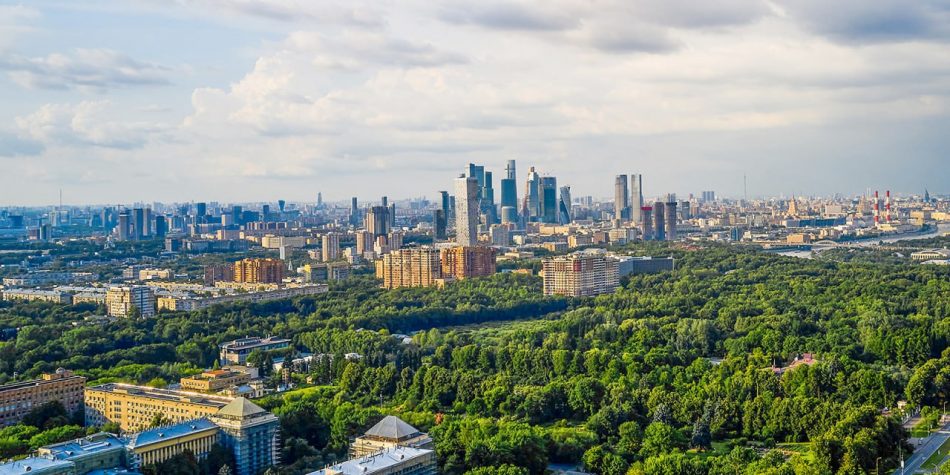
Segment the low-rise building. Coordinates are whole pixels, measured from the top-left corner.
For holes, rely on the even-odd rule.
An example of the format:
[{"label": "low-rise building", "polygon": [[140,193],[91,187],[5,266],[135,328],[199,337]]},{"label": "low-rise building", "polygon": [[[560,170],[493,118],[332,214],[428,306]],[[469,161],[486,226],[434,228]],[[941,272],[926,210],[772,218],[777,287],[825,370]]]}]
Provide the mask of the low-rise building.
[{"label": "low-rise building", "polygon": [[37,451],[37,456],[64,461],[73,462],[73,472],[77,475],[86,474],[95,470],[105,470],[126,465],[127,458],[124,443],[117,435],[101,432],[78,439],[41,447]]},{"label": "low-rise building", "polygon": [[199,374],[180,379],[180,385],[182,390],[210,393],[218,392],[233,386],[239,386],[248,383],[251,379],[249,373],[234,371],[228,369],[213,370],[205,371]]},{"label": "low-rise building", "polygon": [[4,289],[2,293],[4,301],[42,301],[68,305],[72,303],[72,295],[66,292],[55,290],[15,289]]},{"label": "low-rise building", "polygon": [[247,360],[247,356],[256,350],[261,351],[271,351],[289,348],[291,343],[289,339],[274,337],[259,338],[255,337],[248,337],[223,343],[219,345],[219,357],[221,365],[245,365]]},{"label": "low-rise building", "polygon": [[128,466],[135,471],[145,466],[159,464],[178,454],[189,451],[199,460],[205,458],[214,444],[218,442],[220,429],[208,419],[200,418],[170,425],[146,430],[130,436],[127,447],[129,459]]},{"label": "low-rise building", "polygon": [[68,413],[72,414],[82,409],[85,378],[63,369],[59,369],[54,373],[43,373],[39,379],[5,384],[0,387],[0,425],[7,426],[16,424],[35,407],[54,401],[60,402]]},{"label": "low-rise building", "polygon": [[309,475],[436,475],[437,471],[436,453],[432,450],[407,447],[395,447],[374,454],[351,459],[308,474]]}]

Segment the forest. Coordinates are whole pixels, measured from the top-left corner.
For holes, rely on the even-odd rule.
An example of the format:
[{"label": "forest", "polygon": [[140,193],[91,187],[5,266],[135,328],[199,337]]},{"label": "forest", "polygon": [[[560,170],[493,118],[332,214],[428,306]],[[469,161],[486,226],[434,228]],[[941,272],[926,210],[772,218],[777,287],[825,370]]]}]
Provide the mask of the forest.
[{"label": "forest", "polygon": [[[619,292],[594,298],[571,299],[543,297],[539,277],[508,273],[456,283],[445,288],[382,290],[366,275],[334,284],[328,294],[285,301],[218,307],[192,313],[163,313],[154,319],[92,324],[83,319],[100,309],[39,303],[0,304],[0,328],[19,328],[15,339],[0,343],[0,378],[28,377],[63,366],[86,376],[90,383],[124,381],[161,386],[212,365],[220,342],[247,335],[291,337],[296,352],[336,355],[293,377],[299,389],[267,396],[257,402],[281,417],[283,474],[304,473],[345,457],[347,442],[387,414],[394,414],[434,436],[442,474],[542,474],[550,464],[580,465],[596,474],[862,474],[897,465],[898,456],[911,450],[896,407],[942,407],[950,390],[950,270],[935,266],[788,258],[741,248],[709,244],[697,247],[643,248],[633,244],[626,251],[676,256],[677,271],[625,278]],[[36,429],[25,429],[15,447],[30,447]],[[394,333],[412,335],[411,344],[393,337]],[[341,356],[352,351],[363,356],[356,361]],[[810,364],[792,364],[807,353]]]}]

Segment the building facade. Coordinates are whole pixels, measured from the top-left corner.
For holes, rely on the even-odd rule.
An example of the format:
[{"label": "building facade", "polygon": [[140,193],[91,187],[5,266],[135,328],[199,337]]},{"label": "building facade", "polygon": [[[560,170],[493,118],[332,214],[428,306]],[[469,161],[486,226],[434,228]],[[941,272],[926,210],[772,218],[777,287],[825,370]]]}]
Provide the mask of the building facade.
[{"label": "building facade", "polygon": [[39,379],[5,384],[0,387],[0,425],[5,426],[17,424],[34,408],[53,401],[59,401],[70,415],[83,409],[83,391],[86,379],[71,372],[63,369],[59,369],[54,373],[43,373]]},{"label": "building facade", "polygon": [[380,259],[376,261],[376,277],[383,280],[382,287],[389,289],[403,287],[427,287],[435,284],[442,279],[439,250],[428,247],[422,247],[397,250],[385,255]]},{"label": "building facade", "polygon": [[234,263],[234,281],[244,283],[273,283],[278,284],[282,282],[286,272],[284,262],[278,259],[266,258],[248,258]]},{"label": "building facade", "polygon": [[496,249],[489,247],[458,247],[441,249],[440,253],[442,278],[453,278],[457,280],[476,277],[483,277],[493,275],[496,271]]},{"label": "building facade", "polygon": [[128,286],[124,287],[113,287],[108,290],[106,294],[106,303],[108,315],[114,317],[129,317],[137,315],[144,318],[153,317],[156,311],[156,305],[155,294],[151,288],[147,286]]},{"label": "building facade", "polygon": [[559,295],[575,297],[586,296],[591,296],[614,291],[619,287],[619,280],[618,263],[616,259],[607,256],[584,252],[549,258],[542,260],[542,275],[544,282],[544,295]]},{"label": "building facade", "polygon": [[474,246],[477,242],[477,228],[479,212],[479,186],[477,178],[473,176],[463,176],[455,179],[456,215],[456,242],[461,246]]},{"label": "building facade", "polygon": [[279,421],[276,416],[242,397],[238,397],[211,417],[209,419],[221,429],[221,443],[231,449],[235,457],[234,475],[259,475],[272,466],[279,464]]},{"label": "building facade", "polygon": [[255,350],[264,352],[289,348],[291,341],[287,339],[269,336],[265,338],[251,337],[243,338],[223,343],[219,345],[219,360],[222,365],[246,365],[247,357]]},{"label": "building facade", "polygon": [[100,426],[110,422],[117,423],[123,431],[138,431],[148,428],[156,416],[160,414],[167,420],[181,422],[197,419],[214,414],[221,408],[231,402],[232,398],[197,393],[114,383],[85,388],[85,421],[87,426]]}]

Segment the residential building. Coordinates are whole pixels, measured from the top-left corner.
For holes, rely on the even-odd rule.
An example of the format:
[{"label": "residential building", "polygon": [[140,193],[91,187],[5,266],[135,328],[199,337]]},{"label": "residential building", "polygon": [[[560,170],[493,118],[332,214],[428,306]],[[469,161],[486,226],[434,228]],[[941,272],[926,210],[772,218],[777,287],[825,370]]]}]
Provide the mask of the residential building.
[{"label": "residential building", "polygon": [[429,247],[409,248],[394,251],[385,255],[380,259],[376,261],[376,277],[383,280],[382,287],[389,289],[403,287],[427,287],[435,284],[442,278],[440,262],[440,255],[437,249]]},{"label": "residential building", "polygon": [[219,345],[219,360],[222,365],[246,365],[247,357],[252,351],[271,351],[289,348],[291,341],[287,339],[269,336],[265,338],[249,337],[226,342]]},{"label": "residential building", "polygon": [[284,262],[278,259],[266,258],[248,258],[234,263],[234,281],[244,283],[273,283],[280,284],[285,276],[285,266]]},{"label": "residential building", "polygon": [[340,235],[336,233],[327,233],[322,236],[321,244],[322,260],[325,262],[329,262],[339,260],[341,256],[340,251]]},{"label": "residential building", "polygon": [[59,369],[52,373],[43,373],[39,379],[8,383],[0,386],[0,425],[5,426],[17,424],[34,408],[53,401],[59,401],[70,415],[83,409],[83,392],[86,379],[67,370]]},{"label": "residential building", "polygon": [[230,402],[232,398],[190,392],[155,388],[117,383],[109,383],[85,389],[85,420],[87,426],[99,426],[111,422],[117,423],[123,431],[138,431],[149,427],[156,415],[160,414],[167,420],[175,422],[183,422],[208,416],[215,413]]},{"label": "residential building", "polygon": [[62,291],[54,290],[19,289],[14,288],[12,289],[4,289],[2,293],[4,301],[42,301],[63,304],[72,304],[72,298],[70,294]]},{"label": "residential building", "polygon": [[219,265],[209,265],[204,267],[204,285],[212,286],[217,282],[230,282],[234,281],[234,264],[221,264]]},{"label": "residential building", "polygon": [[452,278],[459,280],[468,278],[490,276],[496,272],[496,249],[489,247],[479,247],[457,247],[441,249],[441,274],[443,278]]},{"label": "residential building", "polygon": [[544,295],[560,295],[576,297],[583,296],[591,296],[614,291],[619,285],[618,263],[616,259],[602,254],[582,252],[542,259],[542,275],[544,282]]},{"label": "residential building", "polygon": [[143,318],[154,317],[156,310],[156,304],[155,295],[152,289],[147,286],[126,286],[122,287],[113,287],[108,290],[106,294],[106,304],[109,316],[118,317],[129,317],[137,315]]},{"label": "residential building", "polygon": [[479,211],[479,185],[477,177],[461,175],[455,182],[456,214],[456,242],[461,246],[474,246],[477,242],[477,230]]}]

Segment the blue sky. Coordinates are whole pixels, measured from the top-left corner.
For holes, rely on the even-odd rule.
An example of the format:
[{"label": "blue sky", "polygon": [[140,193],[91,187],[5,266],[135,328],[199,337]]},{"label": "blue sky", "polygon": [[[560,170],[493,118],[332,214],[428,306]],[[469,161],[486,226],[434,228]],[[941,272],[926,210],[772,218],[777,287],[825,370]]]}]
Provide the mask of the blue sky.
[{"label": "blue sky", "polygon": [[847,0],[728,0],[698,3],[686,0],[359,1],[252,0],[0,1],[0,168],[4,177],[0,204],[39,204],[56,202],[60,187],[71,203],[212,200],[313,200],[318,190],[328,199],[429,196],[450,187],[451,179],[472,160],[501,173],[507,159],[517,159],[521,176],[532,165],[574,187],[574,195],[608,196],[615,173],[643,173],[647,195],[686,194],[712,188],[725,196],[739,196],[744,173],[752,195],[857,193],[869,187],[906,193],[949,192],[950,1]]}]

